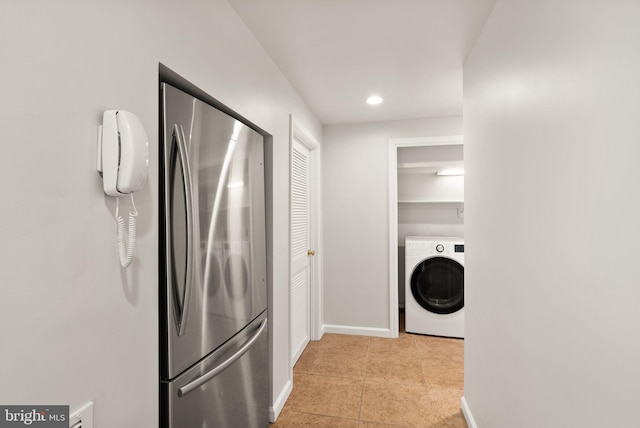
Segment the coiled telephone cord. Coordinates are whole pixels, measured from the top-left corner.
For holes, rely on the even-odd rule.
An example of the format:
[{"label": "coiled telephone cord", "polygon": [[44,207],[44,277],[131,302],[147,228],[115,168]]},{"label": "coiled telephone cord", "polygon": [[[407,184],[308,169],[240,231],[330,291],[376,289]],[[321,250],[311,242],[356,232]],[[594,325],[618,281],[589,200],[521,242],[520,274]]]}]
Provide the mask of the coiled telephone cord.
[{"label": "coiled telephone cord", "polygon": [[136,218],[138,214],[134,201],[133,192],[130,194],[132,207],[133,211],[129,212],[128,225],[128,233],[125,229],[125,223],[123,217],[119,213],[120,198],[118,197],[116,201],[116,206],[115,219],[117,223],[117,239],[119,250],[120,263],[122,267],[127,268],[130,266],[133,260],[135,252],[136,236]]}]

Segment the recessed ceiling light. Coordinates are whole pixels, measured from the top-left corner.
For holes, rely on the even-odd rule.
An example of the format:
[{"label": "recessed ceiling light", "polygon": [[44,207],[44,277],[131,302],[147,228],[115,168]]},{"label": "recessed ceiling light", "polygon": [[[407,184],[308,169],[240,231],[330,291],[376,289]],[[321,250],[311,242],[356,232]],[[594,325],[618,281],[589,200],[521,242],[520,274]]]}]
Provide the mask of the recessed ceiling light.
[{"label": "recessed ceiling light", "polygon": [[366,100],[367,104],[372,105],[377,105],[382,103],[384,99],[377,95],[372,95]]}]

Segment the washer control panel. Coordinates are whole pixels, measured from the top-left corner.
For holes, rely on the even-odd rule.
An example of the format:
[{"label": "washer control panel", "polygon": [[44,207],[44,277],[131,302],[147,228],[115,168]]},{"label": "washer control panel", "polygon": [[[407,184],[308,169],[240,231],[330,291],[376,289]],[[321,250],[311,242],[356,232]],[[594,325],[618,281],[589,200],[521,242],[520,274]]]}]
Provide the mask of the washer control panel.
[{"label": "washer control panel", "polygon": [[426,254],[445,256],[457,253],[464,253],[464,242],[463,238],[444,238],[436,237],[433,239],[428,239],[421,237],[407,237],[405,243],[406,241],[405,257],[422,256]]}]

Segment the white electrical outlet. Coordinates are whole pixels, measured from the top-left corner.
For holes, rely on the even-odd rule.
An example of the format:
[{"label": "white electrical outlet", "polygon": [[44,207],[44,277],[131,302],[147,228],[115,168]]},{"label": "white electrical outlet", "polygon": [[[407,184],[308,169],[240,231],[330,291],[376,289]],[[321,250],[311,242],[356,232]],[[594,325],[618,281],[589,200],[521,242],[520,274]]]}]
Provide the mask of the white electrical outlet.
[{"label": "white electrical outlet", "polygon": [[93,402],[89,402],[71,414],[69,420],[69,428],[93,428]]}]

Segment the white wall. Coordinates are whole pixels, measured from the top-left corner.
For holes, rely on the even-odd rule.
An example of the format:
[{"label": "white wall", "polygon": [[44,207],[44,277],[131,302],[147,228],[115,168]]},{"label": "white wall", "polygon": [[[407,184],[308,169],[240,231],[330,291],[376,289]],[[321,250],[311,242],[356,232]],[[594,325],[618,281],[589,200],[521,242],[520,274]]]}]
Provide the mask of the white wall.
[{"label": "white wall", "polygon": [[327,126],[323,127],[323,192],[324,248],[323,271],[324,303],[324,322],[335,331],[367,333],[370,329],[384,332],[390,328],[389,312],[388,177],[388,167],[389,139],[399,138],[458,135],[462,134],[462,117],[444,118]]},{"label": "white wall", "polygon": [[575,0],[555,1],[498,0],[492,15],[464,68],[466,282],[465,399],[478,427],[611,427],[638,426],[637,386],[640,382],[638,327],[640,323],[639,254],[640,160],[640,2],[619,0],[604,2]]},{"label": "white wall", "polygon": [[[274,397],[285,387],[289,377],[287,297],[288,257],[288,129],[290,112],[320,139],[320,125],[225,0],[152,0],[93,2],[31,0],[23,2],[3,2],[0,8],[0,54],[3,79],[0,100],[0,119],[3,151],[0,162],[3,204],[0,251],[0,333],[3,343],[0,353],[0,404],[69,404],[72,410],[92,399],[95,403],[95,427],[152,427],[158,424],[158,213],[158,65],[160,61],[274,136],[274,328]],[[151,145],[150,179],[145,190],[135,193],[139,216],[137,261],[127,272],[120,270],[117,258],[113,201],[103,195],[100,179],[95,171],[95,140],[103,109],[118,108],[135,112],[145,125]]]}]

